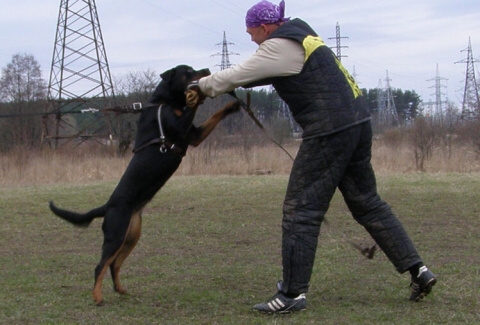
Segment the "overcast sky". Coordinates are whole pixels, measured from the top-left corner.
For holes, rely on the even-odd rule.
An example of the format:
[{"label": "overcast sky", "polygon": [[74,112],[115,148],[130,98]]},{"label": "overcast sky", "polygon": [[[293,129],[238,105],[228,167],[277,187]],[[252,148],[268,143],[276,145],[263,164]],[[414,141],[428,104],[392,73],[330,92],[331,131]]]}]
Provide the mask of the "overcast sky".
[{"label": "overcast sky", "polygon": [[[356,78],[362,88],[377,88],[381,81],[385,87],[387,70],[391,87],[406,90],[415,90],[425,102],[433,99],[437,64],[442,82],[443,97],[458,103],[463,95],[466,67],[465,63],[455,63],[466,59],[468,42],[470,36],[475,60],[480,58],[480,5],[478,0],[412,0],[364,1],[286,0],[286,17],[301,18],[310,24],[330,47],[334,47],[337,21],[341,27],[343,64]],[[196,68],[208,67],[214,72],[219,70],[221,46],[224,30],[230,43],[228,51],[240,54],[230,56],[230,63],[235,64],[247,59],[257,48],[245,31],[245,11],[259,0],[97,0],[96,5],[111,72],[113,78],[121,78],[125,73],[150,69],[160,73],[178,64],[188,64]],[[44,78],[48,83],[60,5],[60,1],[24,0],[0,0],[0,67],[5,67],[16,53],[31,53],[41,65]],[[480,63],[476,63],[475,68],[478,79]]]}]

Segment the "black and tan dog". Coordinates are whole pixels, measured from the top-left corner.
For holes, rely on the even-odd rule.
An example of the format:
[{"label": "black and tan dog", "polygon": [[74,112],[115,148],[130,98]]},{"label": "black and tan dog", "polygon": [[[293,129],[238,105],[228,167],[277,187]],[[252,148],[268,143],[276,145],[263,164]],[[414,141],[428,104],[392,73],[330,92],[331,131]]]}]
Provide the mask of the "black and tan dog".
[{"label": "black and tan dog", "polygon": [[102,228],[104,236],[101,259],[95,270],[95,279],[93,293],[93,299],[97,305],[103,304],[102,281],[109,267],[110,269],[115,291],[125,295],[126,291],[120,283],[119,276],[120,268],[139,240],[141,229],[141,218],[142,210],[178,168],[189,145],[197,146],[207,137],[220,121],[228,115],[239,110],[240,104],[236,101],[230,102],[197,128],[192,124],[198,105],[202,103],[204,98],[198,92],[186,91],[191,82],[211,73],[206,69],[196,71],[188,66],[181,65],[163,73],[161,81],[150,100],[151,105],[142,110],[138,123],[138,129],[135,142],[135,153],[117,186],[106,203],[102,206],[83,214],[61,209],[50,202],[50,208],[54,214],[80,227],[87,227],[94,218],[104,217]]}]

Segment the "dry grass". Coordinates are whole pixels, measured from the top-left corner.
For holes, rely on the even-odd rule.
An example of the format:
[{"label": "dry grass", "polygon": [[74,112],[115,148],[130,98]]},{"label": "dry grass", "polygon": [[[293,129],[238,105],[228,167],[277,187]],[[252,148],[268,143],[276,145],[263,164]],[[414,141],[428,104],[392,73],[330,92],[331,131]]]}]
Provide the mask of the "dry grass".
[{"label": "dry grass", "polygon": [[[414,156],[410,147],[406,145],[394,146],[388,146],[379,141],[374,143],[373,152],[372,163],[377,174],[393,174],[419,172],[416,168]],[[472,150],[467,147],[458,147],[452,149],[451,157],[441,149],[436,149],[431,158],[426,162],[425,171],[429,173],[471,173],[480,171],[480,160],[477,154]]]},{"label": "dry grass", "polygon": [[[131,154],[118,158],[111,149],[107,148],[92,150],[78,149],[52,151],[48,150],[38,151],[20,149],[10,153],[0,156],[0,187],[64,183],[85,183],[101,181],[114,181],[119,179],[131,158]],[[288,174],[292,165],[291,159],[279,148],[272,145],[247,147],[223,148],[214,141],[208,141],[196,148],[190,148],[176,175],[238,175],[271,174],[284,175]],[[396,174],[416,172],[414,157],[411,148],[401,143],[394,145],[378,140],[374,142],[372,162],[377,174]],[[450,158],[439,148],[426,163],[426,171],[432,173],[449,173],[480,172],[480,161],[473,150],[463,147],[452,148],[452,154]],[[295,142],[285,146],[291,155],[295,155],[299,142]]]}]

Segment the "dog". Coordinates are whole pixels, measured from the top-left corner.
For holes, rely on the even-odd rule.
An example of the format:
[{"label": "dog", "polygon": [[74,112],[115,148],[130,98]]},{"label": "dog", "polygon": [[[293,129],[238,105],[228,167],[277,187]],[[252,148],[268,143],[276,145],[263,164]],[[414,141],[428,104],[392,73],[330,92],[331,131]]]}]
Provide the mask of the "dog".
[{"label": "dog", "polygon": [[143,208],[154,196],[174,173],[180,164],[189,145],[198,146],[214,129],[221,120],[240,109],[240,101],[233,101],[228,103],[198,127],[192,124],[197,107],[202,104],[205,98],[200,91],[192,91],[186,88],[195,81],[210,74],[208,68],[196,71],[191,66],[181,65],[161,74],[162,79],[149,100],[150,104],[141,110],[134,148],[134,154],[118,184],[107,202],[103,205],[83,214],[58,208],[51,200],[49,207],[54,214],[78,227],[88,227],[95,218],[103,218],[102,230],[104,238],[100,263],[95,267],[93,296],[94,302],[99,306],[103,305],[102,282],[109,267],[111,273],[115,291],[121,294],[126,294],[125,288],[121,285],[119,275],[122,264],[134,248],[140,238]]}]

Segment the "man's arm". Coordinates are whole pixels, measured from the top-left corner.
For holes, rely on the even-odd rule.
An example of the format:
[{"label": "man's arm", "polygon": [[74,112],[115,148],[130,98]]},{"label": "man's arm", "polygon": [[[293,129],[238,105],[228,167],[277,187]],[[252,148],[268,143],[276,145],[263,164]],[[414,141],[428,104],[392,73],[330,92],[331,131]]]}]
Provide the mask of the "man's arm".
[{"label": "man's arm", "polygon": [[265,41],[261,44],[255,54],[241,64],[232,67],[203,78],[199,80],[199,89],[206,95],[210,97],[214,97],[233,90],[238,87],[264,79],[272,77],[276,77],[287,76],[299,73],[303,67],[305,54],[303,47],[298,43],[292,40],[286,39],[276,38]]}]

